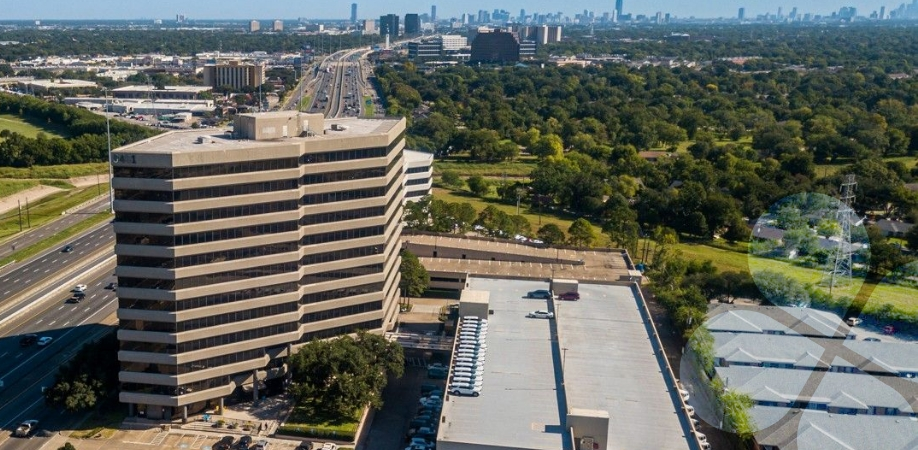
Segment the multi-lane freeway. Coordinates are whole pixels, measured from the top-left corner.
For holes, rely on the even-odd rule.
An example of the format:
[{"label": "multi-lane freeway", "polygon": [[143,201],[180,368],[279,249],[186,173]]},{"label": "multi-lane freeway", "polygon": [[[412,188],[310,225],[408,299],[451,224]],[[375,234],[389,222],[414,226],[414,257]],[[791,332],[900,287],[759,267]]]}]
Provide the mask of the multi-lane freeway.
[{"label": "multi-lane freeway", "polygon": [[[113,235],[110,223],[106,222],[89,230],[69,242],[73,251],[63,252],[61,248],[52,249],[30,260],[4,267],[0,272],[0,386],[0,443],[1,449],[39,449],[47,439],[43,435],[70,427],[76,418],[44,405],[42,389],[52,384],[58,367],[67,362],[82,345],[111,331],[115,323],[116,295],[105,287],[116,280],[113,274],[115,263],[112,255]],[[40,420],[39,432],[30,439],[11,438],[11,433],[18,423],[27,419]],[[49,344],[21,346],[21,337],[28,334],[53,338]],[[86,284],[85,298],[78,303],[67,303],[76,284]],[[94,204],[82,211],[88,217],[88,213],[99,206]],[[48,226],[62,226],[60,221]]]}]

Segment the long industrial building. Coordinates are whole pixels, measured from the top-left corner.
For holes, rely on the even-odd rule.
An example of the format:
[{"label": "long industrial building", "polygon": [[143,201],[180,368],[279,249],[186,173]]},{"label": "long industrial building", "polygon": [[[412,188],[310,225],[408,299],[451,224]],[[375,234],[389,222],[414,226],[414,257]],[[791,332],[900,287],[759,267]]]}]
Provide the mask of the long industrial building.
[{"label": "long industrial building", "polygon": [[399,246],[404,185],[404,119],[369,120],[365,119],[326,120],[320,115],[281,112],[237,116],[232,132],[197,131],[169,133],[114,150],[115,225],[118,280],[121,402],[128,404],[131,413],[153,419],[182,417],[223,403],[223,398],[241,390],[260,391],[268,380],[282,380],[288,373],[286,358],[308,341],[364,330],[380,332],[392,327],[397,313]]}]

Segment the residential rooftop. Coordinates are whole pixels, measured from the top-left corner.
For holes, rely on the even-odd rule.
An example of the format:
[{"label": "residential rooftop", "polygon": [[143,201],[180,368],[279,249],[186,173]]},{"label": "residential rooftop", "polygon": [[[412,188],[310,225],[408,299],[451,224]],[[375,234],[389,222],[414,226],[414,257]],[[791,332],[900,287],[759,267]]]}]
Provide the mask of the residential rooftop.
[{"label": "residential rooftop", "polygon": [[806,308],[767,306],[752,306],[733,304],[719,304],[709,309],[706,325],[710,331],[765,334],[797,335],[815,337],[824,337],[840,339],[849,339],[855,336],[850,327],[838,316],[832,313]]},{"label": "residential rooftop", "polygon": [[785,408],[756,406],[751,409],[751,414],[761,431],[755,434],[758,445],[782,449],[807,450],[846,449],[871,450],[915,449],[918,442],[918,421],[911,418],[893,418],[881,416],[870,416],[838,414],[831,414],[823,411],[799,410],[789,411]]}]

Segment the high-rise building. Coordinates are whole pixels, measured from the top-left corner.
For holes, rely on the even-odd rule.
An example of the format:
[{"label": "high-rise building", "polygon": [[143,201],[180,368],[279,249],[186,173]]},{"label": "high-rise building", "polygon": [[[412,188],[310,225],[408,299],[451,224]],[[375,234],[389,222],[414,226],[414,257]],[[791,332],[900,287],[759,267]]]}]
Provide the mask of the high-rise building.
[{"label": "high-rise building", "polygon": [[351,23],[356,23],[357,21],[357,7],[358,7],[357,3],[352,3],[351,6],[351,10],[350,19]]},{"label": "high-rise building", "polygon": [[432,5],[431,7],[430,20],[432,22],[436,22],[437,20],[437,7],[436,5]]},{"label": "high-rise building", "polygon": [[255,33],[253,32],[258,32],[260,29],[260,22],[256,20],[252,20],[249,25],[249,31]]},{"label": "high-rise building", "polygon": [[265,83],[265,68],[264,64],[258,63],[246,63],[239,61],[229,61],[215,64],[208,64],[203,67],[203,78],[204,84],[216,88],[223,86],[230,86],[237,90],[246,87],[250,87],[254,88]]},{"label": "high-rise building", "polygon": [[405,35],[413,35],[421,33],[421,23],[419,15],[415,13],[410,13],[406,14],[405,13],[404,32]]},{"label": "high-rise building", "polygon": [[885,6],[881,6],[879,10],[879,14],[878,19],[881,20],[885,20],[886,18],[886,8]]},{"label": "high-rise building", "polygon": [[615,7],[615,11],[616,13],[618,18],[621,18],[623,14],[623,0],[616,0]]},{"label": "high-rise building", "polygon": [[383,36],[387,35],[394,38],[399,36],[399,19],[398,15],[394,14],[386,14],[388,15],[381,16],[379,20],[379,34]]},{"label": "high-rise building", "polygon": [[375,21],[371,19],[366,20],[362,21],[362,28],[363,34],[367,35],[372,34],[378,34]]},{"label": "high-rise building", "polygon": [[225,397],[250,390],[256,399],[266,386],[281,385],[289,370],[285,360],[306,342],[360,331],[381,332],[392,327],[398,312],[399,252],[405,172],[403,155],[405,119],[348,119],[328,121],[321,115],[287,111],[237,116],[232,134],[209,131],[167,133],[112,151],[119,310],[120,402],[128,404],[130,413],[155,419],[183,417],[222,404]]},{"label": "high-rise building", "polygon": [[741,20],[745,20],[745,9],[744,7],[740,7],[738,11],[738,19]]},{"label": "high-rise building", "polygon": [[508,32],[501,30],[495,30],[479,29],[472,40],[471,47],[470,62],[477,62],[503,63],[512,62],[517,62],[520,58],[520,41],[515,33]]},{"label": "high-rise building", "polygon": [[279,32],[283,31],[284,27],[284,24],[282,20],[275,20],[273,23],[272,30],[275,32]]}]

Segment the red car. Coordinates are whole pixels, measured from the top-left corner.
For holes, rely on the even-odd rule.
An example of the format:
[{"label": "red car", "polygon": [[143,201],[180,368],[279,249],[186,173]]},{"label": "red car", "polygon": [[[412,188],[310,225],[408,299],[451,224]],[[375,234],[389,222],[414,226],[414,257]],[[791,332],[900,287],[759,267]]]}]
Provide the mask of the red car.
[{"label": "red car", "polygon": [[580,298],[580,296],[578,292],[567,292],[559,295],[558,298],[560,300],[569,300],[573,301],[581,299]]}]

